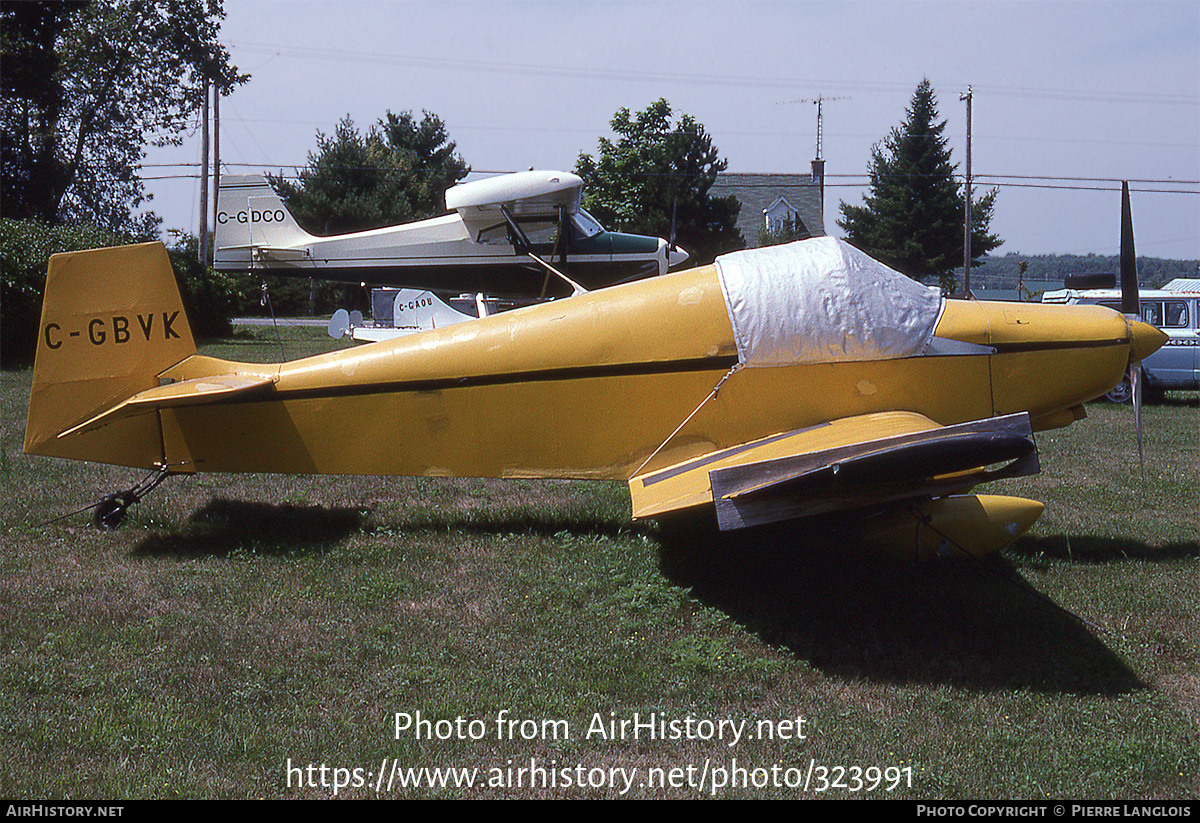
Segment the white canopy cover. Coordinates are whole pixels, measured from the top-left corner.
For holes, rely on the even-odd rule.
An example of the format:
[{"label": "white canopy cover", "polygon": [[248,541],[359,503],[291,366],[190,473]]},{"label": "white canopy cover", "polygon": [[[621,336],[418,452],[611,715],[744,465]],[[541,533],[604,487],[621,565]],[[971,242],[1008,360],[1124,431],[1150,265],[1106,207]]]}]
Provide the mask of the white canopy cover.
[{"label": "white canopy cover", "polygon": [[877,261],[842,240],[820,237],[793,243],[741,251],[718,257],[715,261],[741,364],[748,367],[901,358],[924,354],[945,305],[939,289],[923,285]]}]

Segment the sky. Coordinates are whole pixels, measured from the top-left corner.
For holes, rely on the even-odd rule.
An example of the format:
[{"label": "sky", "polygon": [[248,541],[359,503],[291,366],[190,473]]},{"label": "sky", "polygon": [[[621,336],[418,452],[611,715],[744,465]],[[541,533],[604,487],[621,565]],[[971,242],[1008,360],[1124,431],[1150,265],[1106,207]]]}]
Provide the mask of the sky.
[{"label": "sky", "polygon": [[[972,170],[977,193],[999,187],[991,230],[1004,241],[996,254],[1117,254],[1119,242],[1120,180],[1130,180],[1138,255],[1200,259],[1200,4],[1194,0],[1041,0],[784,2],[780,0],[488,0],[227,0],[221,35],[237,67],[252,77],[221,102],[221,158],[224,173],[293,173],[315,148],[317,131],[330,134],[347,115],[363,131],[391,111],[432,112],[442,119],[459,152],[476,173],[574,168],[580,152],[595,155],[617,109],[640,110],[659,98],[702,123],[732,172],[807,173],[816,150],[818,96],[823,102],[822,151],[828,176],[824,219],[827,233],[838,237],[839,202],[861,204],[872,151],[903,119],[917,85],[927,77],[934,88],[954,161],[965,172],[967,118],[963,92],[972,91]],[[198,230],[200,137],[197,132],[180,147],[151,150],[143,173],[164,229]]]}]

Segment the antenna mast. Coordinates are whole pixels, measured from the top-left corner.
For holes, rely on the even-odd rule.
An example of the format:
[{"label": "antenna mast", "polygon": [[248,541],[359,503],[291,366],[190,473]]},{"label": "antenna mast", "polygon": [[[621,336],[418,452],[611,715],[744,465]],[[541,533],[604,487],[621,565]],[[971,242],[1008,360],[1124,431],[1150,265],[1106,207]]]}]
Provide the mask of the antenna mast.
[{"label": "antenna mast", "polygon": [[842,100],[851,99],[848,97],[826,97],[821,94],[816,97],[785,101],[781,101],[780,104],[803,103],[813,102],[817,107],[816,151],[815,160],[822,161],[823,110],[823,102],[828,101]]},{"label": "antenna mast", "polygon": [[839,97],[825,98],[819,95],[814,101],[817,106],[816,154],[815,159],[822,160],[823,113],[822,112],[823,102],[826,100],[839,100],[850,99],[846,97]]},{"label": "antenna mast", "polygon": [[786,101],[780,101],[780,104],[802,103],[811,102],[817,106],[816,153],[811,165],[813,182],[818,183],[822,224],[824,220],[824,161],[822,157],[823,119],[823,102],[828,101],[851,99],[847,97],[826,97],[821,94],[814,98],[808,98]]}]

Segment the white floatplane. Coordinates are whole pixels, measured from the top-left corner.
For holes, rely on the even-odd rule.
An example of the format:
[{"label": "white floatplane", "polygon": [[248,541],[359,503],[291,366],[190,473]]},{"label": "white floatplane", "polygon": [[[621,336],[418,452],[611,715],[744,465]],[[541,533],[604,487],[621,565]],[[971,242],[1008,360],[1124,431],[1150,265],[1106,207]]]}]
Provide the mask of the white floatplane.
[{"label": "white floatplane", "polygon": [[583,179],[563,171],[527,171],[458,184],[445,192],[448,215],[390,227],[327,237],[315,236],[302,229],[266,179],[259,175],[225,176],[220,181],[216,227],[215,268],[222,271],[296,275],[336,281],[426,289],[447,293],[482,293],[497,297],[555,297],[661,274],[684,264],[689,253],[660,238],[606,231],[580,204]]}]

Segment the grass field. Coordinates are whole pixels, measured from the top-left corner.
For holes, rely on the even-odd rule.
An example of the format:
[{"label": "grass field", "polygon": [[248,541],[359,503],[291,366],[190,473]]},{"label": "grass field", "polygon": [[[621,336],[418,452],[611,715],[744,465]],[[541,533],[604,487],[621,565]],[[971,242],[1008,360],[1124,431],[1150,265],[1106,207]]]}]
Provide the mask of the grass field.
[{"label": "grass field", "polygon": [[[819,546],[795,525],[721,538],[704,529],[632,524],[623,485],[598,483],[271,476],[201,476],[172,479],[135,508],[123,530],[99,533],[86,512],[41,525],[142,479],[128,470],[23,456],[21,449],[30,372],[0,373],[0,471],[6,496],[0,564],[0,796],[12,798],[594,797],[1181,798],[1200,798],[1200,412],[1195,394],[1177,393],[1145,409],[1145,482],[1139,475],[1131,409],[1090,403],[1088,420],[1038,436],[1044,473],[995,486],[1047,502],[1033,533],[991,563],[916,566],[872,562],[835,546]],[[207,354],[264,360],[279,355],[273,332],[263,330],[207,349]],[[290,358],[331,345],[321,330],[288,329],[282,342]]]}]

